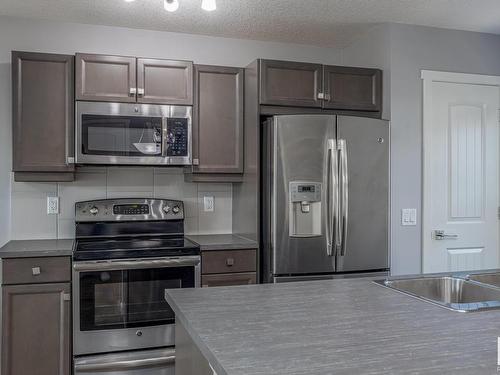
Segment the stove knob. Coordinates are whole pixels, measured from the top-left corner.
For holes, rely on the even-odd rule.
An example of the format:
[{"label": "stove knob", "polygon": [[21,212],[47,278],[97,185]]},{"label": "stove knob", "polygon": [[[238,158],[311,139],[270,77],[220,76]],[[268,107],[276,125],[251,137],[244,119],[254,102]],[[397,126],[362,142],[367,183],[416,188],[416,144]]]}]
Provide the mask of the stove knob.
[{"label": "stove knob", "polygon": [[180,210],[179,206],[175,206],[172,208],[172,212],[175,214],[177,214],[181,211]]},{"label": "stove knob", "polygon": [[163,210],[165,213],[169,213],[170,211],[170,206],[166,205],[168,206],[164,206],[163,209]]},{"label": "stove knob", "polygon": [[89,209],[89,213],[95,216],[96,215],[98,214],[99,210],[97,207],[94,206]]}]

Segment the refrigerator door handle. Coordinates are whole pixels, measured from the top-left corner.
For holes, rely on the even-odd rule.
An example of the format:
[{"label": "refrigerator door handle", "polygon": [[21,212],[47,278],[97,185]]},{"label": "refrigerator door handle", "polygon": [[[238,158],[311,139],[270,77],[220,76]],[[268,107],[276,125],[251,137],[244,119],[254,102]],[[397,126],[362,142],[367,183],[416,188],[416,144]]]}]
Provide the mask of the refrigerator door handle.
[{"label": "refrigerator door handle", "polygon": [[337,158],[338,152],[337,147],[337,143],[335,139],[328,139],[328,152],[327,175],[327,187],[326,191],[327,201],[327,229],[326,233],[327,243],[327,255],[332,256],[336,255],[336,239],[337,237],[335,228],[336,226],[338,216],[338,162]]},{"label": "refrigerator door handle", "polygon": [[338,236],[338,240],[337,244],[340,249],[340,256],[345,256],[346,254],[347,231],[348,227],[348,189],[349,191],[348,168],[347,144],[345,139],[340,139],[338,143],[338,148],[340,152],[340,214],[340,218],[338,228],[339,229]]}]

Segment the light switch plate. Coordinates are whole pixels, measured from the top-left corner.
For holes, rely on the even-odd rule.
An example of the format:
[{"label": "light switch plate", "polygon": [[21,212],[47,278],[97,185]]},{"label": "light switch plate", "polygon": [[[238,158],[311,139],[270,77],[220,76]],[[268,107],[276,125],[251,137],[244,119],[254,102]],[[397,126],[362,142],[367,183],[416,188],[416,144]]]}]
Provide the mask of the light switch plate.
[{"label": "light switch plate", "polygon": [[47,199],[47,214],[50,215],[55,215],[59,214],[59,197],[55,196],[48,196]]},{"label": "light switch plate", "polygon": [[404,226],[416,226],[417,224],[417,209],[413,208],[408,208],[410,209],[402,209],[401,212],[401,225]]},{"label": "light switch plate", "polygon": [[204,196],[204,212],[214,212],[214,196]]}]

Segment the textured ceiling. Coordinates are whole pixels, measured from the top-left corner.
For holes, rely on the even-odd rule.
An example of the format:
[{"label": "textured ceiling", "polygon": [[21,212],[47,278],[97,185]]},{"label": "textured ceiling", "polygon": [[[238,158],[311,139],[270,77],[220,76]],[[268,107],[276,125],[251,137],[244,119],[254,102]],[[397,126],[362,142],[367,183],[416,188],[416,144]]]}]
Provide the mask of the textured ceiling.
[{"label": "textured ceiling", "polygon": [[386,22],[404,23],[484,32],[500,34],[500,0],[217,0],[217,10],[210,13],[200,9],[201,0],[180,0],[180,9],[174,13],[163,11],[162,0],[137,0],[133,2],[126,2],[122,0],[0,0],[0,14],[4,15],[82,23],[117,26],[259,40],[291,42],[323,46],[344,46],[357,36],[370,28],[374,24]]}]

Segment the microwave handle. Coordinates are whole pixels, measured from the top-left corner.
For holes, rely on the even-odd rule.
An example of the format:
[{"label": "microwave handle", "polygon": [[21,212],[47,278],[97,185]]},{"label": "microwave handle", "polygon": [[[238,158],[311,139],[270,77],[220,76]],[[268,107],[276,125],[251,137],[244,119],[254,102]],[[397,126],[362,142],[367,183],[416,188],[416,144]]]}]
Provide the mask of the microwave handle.
[{"label": "microwave handle", "polygon": [[163,117],[162,120],[162,155],[163,157],[167,157],[167,150],[169,146],[168,139],[168,128],[167,117]]}]

